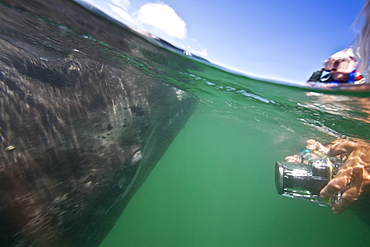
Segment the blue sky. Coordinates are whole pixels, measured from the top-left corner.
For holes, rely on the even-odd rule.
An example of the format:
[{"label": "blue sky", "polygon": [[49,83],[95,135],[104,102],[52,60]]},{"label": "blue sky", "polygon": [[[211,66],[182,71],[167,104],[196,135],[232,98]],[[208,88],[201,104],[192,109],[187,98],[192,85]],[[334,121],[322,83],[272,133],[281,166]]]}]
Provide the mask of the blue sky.
[{"label": "blue sky", "polygon": [[366,0],[282,0],[278,1],[268,0],[232,0],[228,1],[210,0],[118,0],[83,0],[96,6],[117,19],[138,29],[150,32],[173,44],[205,58],[216,64],[255,76],[304,83],[313,71],[321,67],[324,60],[334,53],[351,45],[354,40],[356,34],[353,28],[353,23]]}]

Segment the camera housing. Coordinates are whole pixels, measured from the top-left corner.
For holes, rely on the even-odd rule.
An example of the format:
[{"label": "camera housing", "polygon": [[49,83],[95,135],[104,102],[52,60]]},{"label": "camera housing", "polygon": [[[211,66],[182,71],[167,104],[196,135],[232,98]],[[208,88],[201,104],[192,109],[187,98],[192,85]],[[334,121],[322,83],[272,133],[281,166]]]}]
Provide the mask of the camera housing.
[{"label": "camera housing", "polygon": [[315,151],[311,151],[307,149],[302,149],[298,156],[300,158],[299,162],[293,162],[277,161],[275,165],[275,181],[277,192],[281,195],[293,198],[305,199],[316,203],[322,206],[329,206],[338,201],[340,197],[339,194],[328,200],[323,199],[319,197],[320,192],[337,173],[342,164],[335,162],[334,164],[331,159],[321,152]]}]

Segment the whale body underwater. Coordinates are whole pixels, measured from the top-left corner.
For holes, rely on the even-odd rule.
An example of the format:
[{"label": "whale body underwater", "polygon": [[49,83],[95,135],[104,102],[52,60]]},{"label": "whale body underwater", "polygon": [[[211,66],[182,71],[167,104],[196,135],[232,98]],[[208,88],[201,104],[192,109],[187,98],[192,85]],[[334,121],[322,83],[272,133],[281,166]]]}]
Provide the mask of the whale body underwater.
[{"label": "whale body underwater", "polygon": [[[113,226],[130,200],[186,122],[196,107],[196,99],[184,91],[167,83],[161,78],[159,68],[165,66],[180,70],[184,64],[177,64],[179,55],[171,52],[161,53],[162,48],[154,45],[125,28],[90,12],[75,3],[67,1],[5,1],[0,4],[0,18],[2,24],[0,30],[0,185],[0,246],[98,246]],[[156,58],[156,66],[144,62]],[[135,56],[142,60],[132,60]]]}]

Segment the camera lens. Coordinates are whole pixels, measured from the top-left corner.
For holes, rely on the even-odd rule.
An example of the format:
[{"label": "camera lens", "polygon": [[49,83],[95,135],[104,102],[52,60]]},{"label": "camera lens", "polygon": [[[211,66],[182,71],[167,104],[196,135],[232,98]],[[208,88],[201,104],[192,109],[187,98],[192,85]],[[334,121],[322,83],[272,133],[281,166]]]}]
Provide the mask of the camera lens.
[{"label": "camera lens", "polygon": [[284,168],[282,164],[282,162],[277,161],[275,165],[275,183],[278,194],[283,194],[284,190]]},{"label": "camera lens", "polygon": [[308,191],[314,195],[318,195],[321,189],[326,185],[329,180],[327,177],[327,168],[323,166],[322,170],[315,168],[303,163],[287,162],[281,162],[277,161],[275,167],[275,183],[278,194],[283,194],[287,192],[287,190]]}]

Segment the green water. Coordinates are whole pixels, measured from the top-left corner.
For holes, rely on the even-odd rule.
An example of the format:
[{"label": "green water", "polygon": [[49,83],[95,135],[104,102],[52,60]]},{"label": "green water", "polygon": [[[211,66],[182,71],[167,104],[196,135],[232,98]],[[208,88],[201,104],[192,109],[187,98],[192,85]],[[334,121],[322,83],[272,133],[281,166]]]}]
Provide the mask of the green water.
[{"label": "green water", "polygon": [[[274,161],[280,159],[285,150],[294,143],[299,146],[296,135],[277,127],[273,130],[260,129],[257,124],[247,123],[238,119],[227,118],[205,109],[198,109],[139,191],[135,196],[116,225],[101,246],[367,246],[369,228],[350,212],[337,216],[332,215],[330,209],[321,207],[309,202],[277,196],[274,185]],[[276,134],[271,136],[272,131]]]},{"label": "green water", "polygon": [[362,110],[360,102],[368,99],[345,95],[329,95],[312,93],[297,89],[261,82],[225,72],[203,65],[203,69],[193,73],[187,88],[200,98],[200,103],[196,111],[128,206],[115,226],[100,247],[130,246],[165,247],[175,246],[179,247],[210,246],[215,247],[236,246],[368,246],[368,237],[369,227],[349,210],[338,216],[332,214],[330,208],[321,207],[311,202],[279,196],[276,192],[274,181],[274,162],[299,150],[308,138],[314,138],[324,142],[332,141],[338,135],[360,136],[367,133],[366,115]]}]

